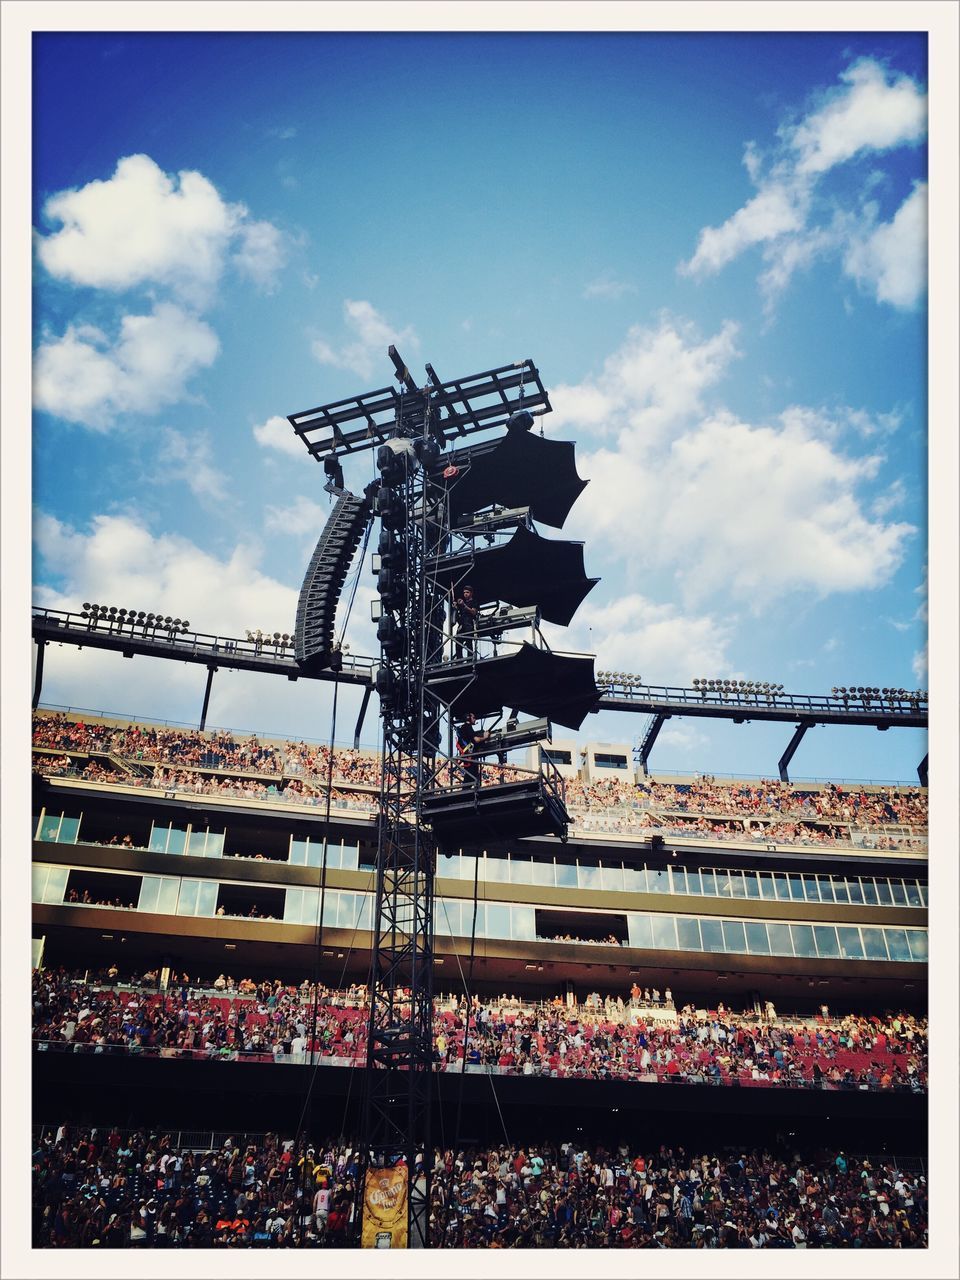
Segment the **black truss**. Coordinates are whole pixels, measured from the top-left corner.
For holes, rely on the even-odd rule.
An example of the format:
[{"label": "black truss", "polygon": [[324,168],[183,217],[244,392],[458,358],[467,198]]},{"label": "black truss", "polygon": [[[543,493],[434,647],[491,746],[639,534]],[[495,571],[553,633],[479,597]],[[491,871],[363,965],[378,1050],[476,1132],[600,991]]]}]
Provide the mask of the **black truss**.
[{"label": "black truss", "polygon": [[393,346],[389,352],[402,388],[387,387],[288,415],[288,420],[313,457],[353,453],[376,447],[397,434],[416,435],[425,417],[430,417],[430,432],[444,441],[502,427],[513,412],[524,408],[536,414],[549,413],[551,406],[537,368],[529,359],[443,383],[429,364],[425,367],[429,381],[419,389]]}]

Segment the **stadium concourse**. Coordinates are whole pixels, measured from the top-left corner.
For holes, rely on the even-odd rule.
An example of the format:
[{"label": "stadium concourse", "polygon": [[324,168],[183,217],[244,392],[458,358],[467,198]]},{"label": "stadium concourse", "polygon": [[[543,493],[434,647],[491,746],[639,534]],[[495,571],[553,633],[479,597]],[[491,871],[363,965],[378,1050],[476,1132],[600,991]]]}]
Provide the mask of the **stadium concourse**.
[{"label": "stadium concourse", "polygon": [[[493,840],[480,830],[474,847],[443,848],[438,858],[434,955],[431,1243],[437,1247],[921,1248],[927,1244],[927,791],[916,786],[636,775],[628,763],[604,776],[591,750],[565,777],[570,839]],[[373,752],[43,709],[34,714],[33,1235],[38,1248],[337,1247],[355,1243],[357,1144],[366,1043],[379,758]],[[484,785],[521,776],[529,761],[483,765]]]}]

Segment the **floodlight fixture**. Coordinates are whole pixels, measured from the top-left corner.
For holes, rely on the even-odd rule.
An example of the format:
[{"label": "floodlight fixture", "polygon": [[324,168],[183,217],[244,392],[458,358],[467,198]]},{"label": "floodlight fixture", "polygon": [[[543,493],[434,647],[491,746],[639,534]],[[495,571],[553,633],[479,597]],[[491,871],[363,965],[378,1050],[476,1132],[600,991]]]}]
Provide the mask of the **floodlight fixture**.
[{"label": "floodlight fixture", "polygon": [[521,409],[512,414],[507,420],[506,427],[509,432],[522,432],[529,431],[532,427],[534,423],[534,416],[529,410]]},{"label": "floodlight fixture", "polygon": [[344,476],[342,466],[338,457],[331,455],[324,458],[323,462],[324,472],[327,477],[329,488],[343,490],[344,488]]}]

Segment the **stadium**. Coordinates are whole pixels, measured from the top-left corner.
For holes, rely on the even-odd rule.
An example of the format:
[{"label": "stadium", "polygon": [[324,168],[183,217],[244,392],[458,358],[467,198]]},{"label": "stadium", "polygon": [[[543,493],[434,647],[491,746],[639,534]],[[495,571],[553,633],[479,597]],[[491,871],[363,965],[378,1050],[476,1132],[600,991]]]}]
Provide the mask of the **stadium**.
[{"label": "stadium", "polygon": [[[5,747],[6,1040],[4,1274],[191,1272],[160,1251],[217,1250],[212,1269],[260,1275],[272,1250],[285,1273],[428,1274],[456,1261],[480,1274],[486,1249],[521,1250],[523,1275],[581,1271],[569,1250],[603,1250],[602,1275],[637,1271],[625,1250],[669,1250],[654,1274],[724,1274],[773,1274],[767,1250],[791,1250],[788,1274],[818,1270],[801,1249],[841,1250],[849,1273],[955,1275],[956,1043],[951,915],[955,688],[956,400],[955,236],[953,116],[936,102],[956,93],[956,13],[931,5],[881,32],[794,10],[690,29],[641,4],[583,31],[537,5],[443,21],[415,3],[371,30],[344,6],[274,6],[277,30],[244,30],[236,15],[157,11],[116,32],[85,11],[58,30],[4,5],[4,63],[30,76],[22,105],[4,75],[6,118],[33,126],[27,147],[4,146],[5,189],[32,195],[28,233],[5,261],[5,393],[23,395],[3,435],[5,496],[30,500],[30,532],[4,514],[5,555]],[[29,453],[27,484],[7,463]],[[13,301],[19,251],[27,294]]]},{"label": "stadium", "polygon": [[[36,1247],[730,1248],[927,1246],[927,787],[790,781],[789,763],[805,731],[816,724],[924,727],[925,691],[855,687],[812,698],[729,678],[654,689],[629,672],[595,672],[592,655],[560,653],[543,638],[541,620],[564,626],[597,580],[584,576],[584,546],[541,537],[534,520],[559,528],[582,490],[573,448],[530,431],[550,400],[530,361],[455,380],[418,387],[391,346],[398,385],[289,418],[337,498],[305,574],[294,632],[227,637],[192,631],[188,621],[89,601],[76,611],[35,610],[33,921],[33,1228]],[[43,705],[43,651],[53,643],[204,664],[209,674],[198,728]],[[205,726],[212,681],[221,666],[364,688],[353,744],[310,742]],[[653,773],[649,757],[664,721],[676,714],[792,724],[776,780]],[[375,573],[379,659],[350,655],[342,640],[360,573]],[[569,737],[600,707],[643,718],[636,746]],[[378,476],[360,496],[346,489],[338,458],[351,447],[374,449]],[[358,746],[372,692],[379,696],[381,751]]]}]

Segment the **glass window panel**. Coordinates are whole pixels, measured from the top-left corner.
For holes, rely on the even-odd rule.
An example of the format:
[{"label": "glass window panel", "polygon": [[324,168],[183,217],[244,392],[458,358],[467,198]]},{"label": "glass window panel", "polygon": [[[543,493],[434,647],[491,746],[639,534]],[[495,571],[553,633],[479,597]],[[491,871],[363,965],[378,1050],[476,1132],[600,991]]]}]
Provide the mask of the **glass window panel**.
[{"label": "glass window panel", "polygon": [[774,874],[774,880],[776,887],[776,893],[778,901],[790,901],[790,886],[787,874]]},{"label": "glass window panel", "polygon": [[49,867],[34,865],[32,868],[32,900],[35,902],[42,902],[44,898],[44,892],[46,888]]},{"label": "glass window panel", "polygon": [[928,900],[928,885],[918,882],[922,905],[926,908]]},{"label": "glass window panel", "polygon": [[[326,853],[326,861],[328,869],[340,869],[342,862],[342,846],[340,843],[331,841],[327,846]],[[323,848],[322,844],[317,844],[319,859],[318,865],[322,866],[323,862]]]},{"label": "glass window panel", "polygon": [[170,828],[166,826],[158,826],[154,824],[151,829],[148,848],[152,851],[166,852]]},{"label": "glass window panel", "polygon": [[814,941],[813,931],[810,925],[795,925],[790,926],[793,939],[795,955],[805,957],[815,957],[817,953]]},{"label": "glass window panel", "polygon": [[877,927],[869,926],[862,926],[861,931],[866,959],[887,960],[887,953],[883,930]]},{"label": "glass window panel", "polygon": [[850,878],[846,881],[850,902],[854,904],[862,904],[864,900],[862,888],[859,879]]},{"label": "glass window panel", "polygon": [[181,882],[180,892],[178,897],[177,914],[192,916],[196,914],[196,909],[199,881],[184,878]]},{"label": "glass window panel", "polygon": [[40,825],[38,836],[39,840],[47,842],[57,842],[62,816],[58,815],[45,815]]},{"label": "glass window panel", "polygon": [[718,896],[730,898],[734,896],[731,873],[725,870],[719,870],[716,874],[716,879]]},{"label": "glass window panel", "polygon": [[201,881],[198,886],[197,905],[197,916],[216,916],[217,898],[219,890],[219,883],[211,881]]},{"label": "glass window panel", "polygon": [[817,902],[819,899],[819,888],[816,876],[803,876],[803,883],[807,902]]},{"label": "glass window panel", "polygon": [[337,923],[340,893],[337,891],[332,891],[328,889],[323,897],[322,922],[325,926],[337,927]]},{"label": "glass window panel", "polygon": [[768,872],[758,872],[762,899],[773,900],[776,898],[776,891],[773,879],[772,874]]},{"label": "glass window panel", "polygon": [[361,904],[359,894],[341,894],[341,900],[338,915],[338,921],[339,927],[350,931],[355,930],[358,926]]},{"label": "glass window panel", "polygon": [[863,959],[863,948],[859,928],[848,926],[837,926],[837,931],[841,958],[848,959]]},{"label": "glass window panel", "polygon": [[646,892],[646,877],[644,867],[626,866],[623,869],[624,887],[627,892]]},{"label": "glass window panel", "polygon": [[320,895],[319,889],[305,887],[302,891],[303,896],[302,900],[300,922],[308,926],[316,927],[319,915]]},{"label": "glass window panel", "polygon": [[346,869],[355,870],[359,869],[359,849],[358,845],[345,843],[342,848],[341,859],[341,868]]},{"label": "glass window panel", "polygon": [[797,875],[791,874],[788,878],[791,900],[794,901],[805,901],[803,882],[801,877]]},{"label": "glass window panel", "polygon": [[511,937],[516,940],[535,940],[536,935],[535,916],[535,909],[532,907],[515,905],[510,908],[511,916]]},{"label": "glass window panel", "polygon": [[161,879],[157,910],[160,914],[176,914],[177,904],[179,889],[179,879],[172,877],[162,877]]},{"label": "glass window panel", "polygon": [[767,922],[767,931],[771,955],[793,956],[793,944],[789,926],[784,924]]},{"label": "glass window panel", "polygon": [[565,863],[558,861],[556,864],[556,882],[558,887],[562,887],[577,888],[577,868],[575,864]]},{"label": "glass window panel", "polygon": [[832,903],[834,899],[832,876],[827,875],[818,875],[820,901]]},{"label": "glass window panel", "polygon": [[192,856],[204,856],[206,848],[207,831],[194,829],[189,833],[187,847],[188,854]]},{"label": "glass window panel", "polygon": [[600,889],[602,885],[599,865],[592,865],[588,863],[578,862],[578,879],[579,887],[583,889]]},{"label": "glass window panel", "polygon": [[307,854],[307,842],[304,840],[299,840],[291,837],[288,861],[293,865],[305,865]]},{"label": "glass window panel", "polygon": [[360,929],[367,931],[372,930],[373,910],[373,900],[372,896],[368,894],[363,894],[363,904],[360,916]]},{"label": "glass window panel", "polygon": [[444,896],[443,907],[438,916],[438,923],[441,932],[452,938],[459,938],[463,932],[460,917],[460,903]]},{"label": "glass window panel", "polygon": [[884,930],[889,957],[894,961],[909,961],[911,957],[905,929],[893,928],[888,928]]},{"label": "glass window panel", "polygon": [[833,883],[835,898],[837,902],[845,904],[849,902],[849,890],[845,879],[841,877],[835,877]]},{"label": "glass window panel", "polygon": [[59,836],[59,842],[66,843],[76,843],[80,822],[80,818],[73,818],[65,816],[62,821]]},{"label": "glass window panel", "polygon": [[678,948],[681,950],[698,951],[702,950],[699,922],[698,918],[682,917],[677,917]]},{"label": "glass window panel", "polygon": [[921,890],[918,882],[911,880],[905,880],[904,885],[907,903],[910,907],[920,907],[922,903]]},{"label": "glass window panel", "polygon": [[647,892],[669,894],[670,890],[670,883],[669,870],[666,868],[661,868],[647,867]]},{"label": "glass window panel", "polygon": [[652,920],[652,928],[653,944],[657,949],[668,950],[677,950],[677,942],[676,922],[673,916],[653,915]]},{"label": "glass window panel", "polygon": [[510,908],[506,904],[494,903],[487,903],[486,937],[495,938],[510,938]]},{"label": "glass window panel", "polygon": [[[880,905],[889,906],[893,904],[893,896],[890,882],[882,878],[877,878],[875,882],[878,899]],[[902,886],[899,887],[902,895]]]},{"label": "glass window panel", "polygon": [[878,899],[876,887],[871,877],[862,877],[861,881],[864,898],[865,903],[869,905],[878,905]]},{"label": "glass window panel", "polygon": [[910,948],[912,959],[919,962],[928,962],[928,934],[926,930],[916,929],[907,929],[906,933]]},{"label": "glass window panel", "polygon": [[814,933],[818,955],[823,958],[839,958],[839,946],[835,926],[814,926]]},{"label": "glass window panel", "polygon": [[483,861],[481,868],[481,878],[488,882],[497,882],[508,883],[509,865],[506,859],[487,856]]},{"label": "glass window panel", "polygon": [[760,889],[757,874],[752,871],[744,871],[743,876],[745,885],[746,897],[749,899],[757,899],[760,895]]},{"label": "glass window panel", "polygon": [[747,948],[743,922],[725,920],[721,922],[725,948],[726,952],[741,954],[746,953]]},{"label": "glass window panel", "polygon": [[766,925],[761,921],[747,921],[745,925],[745,929],[748,953],[759,955],[770,955],[770,948],[767,936]]},{"label": "glass window panel", "polygon": [[701,869],[702,892],[704,896],[717,896],[716,873],[711,869]]},{"label": "glass window panel", "polygon": [[141,885],[137,908],[139,911],[156,912],[159,897],[160,885],[160,877],[144,876],[141,881]]},{"label": "glass window panel", "polygon": [[59,903],[63,901],[66,890],[69,873],[69,868],[63,867],[49,867],[48,872],[48,878],[44,893],[44,903]]},{"label": "glass window panel", "polygon": [[652,949],[652,929],[650,916],[637,913],[628,913],[628,940],[631,947],[646,949]]},{"label": "glass window panel", "polygon": [[40,838],[40,828],[42,821],[42,816],[34,814],[33,817],[33,838],[39,840]]},{"label": "glass window panel", "polygon": [[289,923],[301,923],[301,913],[303,890],[298,888],[288,888],[285,894],[283,920]]},{"label": "glass window panel", "polygon": [[748,897],[750,896],[744,885],[744,879],[754,879],[754,872],[730,872],[730,881],[733,887],[733,897]]},{"label": "glass window panel", "polygon": [[441,877],[450,878],[457,878],[459,871],[459,862],[460,860],[458,855],[441,855],[438,856],[437,865],[437,875]]},{"label": "glass window panel", "polygon": [[696,896],[703,896],[703,892],[701,876],[699,869],[687,868],[687,884],[688,894]]},{"label": "glass window panel", "polygon": [[724,946],[721,922],[717,919],[701,917],[699,921],[704,952],[723,952]]},{"label": "glass window panel", "polygon": [[675,866],[670,869],[673,894],[687,895],[687,877],[685,868]]},{"label": "glass window panel", "polygon": [[208,834],[206,856],[211,857],[222,857],[225,840],[225,832],[213,832]]},{"label": "glass window panel", "polygon": [[533,860],[530,865],[531,879],[530,883],[554,888],[556,881],[555,865],[553,861],[547,861]]},{"label": "glass window panel", "polygon": [[[908,901],[904,883],[898,879],[893,879],[888,882],[890,891],[894,904],[900,906],[908,905]],[[877,884],[879,892],[881,883],[878,879]]]},{"label": "glass window panel", "polygon": [[624,885],[623,867],[618,864],[605,864],[601,866],[601,880],[603,889],[620,892],[623,891]]}]

